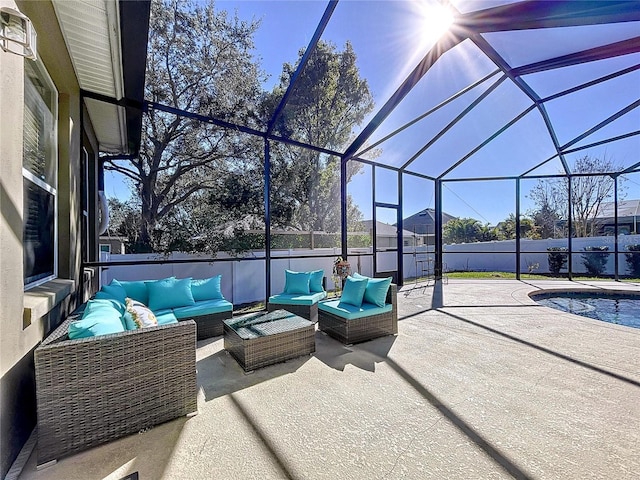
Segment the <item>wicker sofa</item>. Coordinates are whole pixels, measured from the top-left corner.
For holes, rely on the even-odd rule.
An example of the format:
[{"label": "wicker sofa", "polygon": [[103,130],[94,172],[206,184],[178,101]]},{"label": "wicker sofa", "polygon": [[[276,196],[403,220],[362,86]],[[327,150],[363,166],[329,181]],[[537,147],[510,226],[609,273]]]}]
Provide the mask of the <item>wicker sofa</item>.
[{"label": "wicker sofa", "polygon": [[197,411],[196,356],[196,323],[190,320],[80,339],[68,339],[69,324],[77,320],[79,314],[70,316],[35,349],[35,364],[38,430],[38,466],[44,466],[63,457]]},{"label": "wicker sofa", "polygon": [[[113,280],[110,285],[103,286],[100,291],[96,294],[96,298],[116,298],[123,301],[117,292],[117,288],[123,288],[127,296],[149,307],[158,318],[159,322],[168,321],[181,321],[194,320],[197,326],[197,340],[223,335],[223,320],[232,318],[233,304],[223,297],[220,286],[221,280],[221,275],[207,279],[199,280],[170,278],[159,280],[123,281]],[[182,292],[186,297],[175,292]]]},{"label": "wicker sofa", "polygon": [[318,318],[318,329],[347,345],[367,341],[378,337],[397,334],[397,285],[391,283],[386,293],[385,307],[379,308],[363,302],[362,308],[341,308],[339,299],[319,303]]}]

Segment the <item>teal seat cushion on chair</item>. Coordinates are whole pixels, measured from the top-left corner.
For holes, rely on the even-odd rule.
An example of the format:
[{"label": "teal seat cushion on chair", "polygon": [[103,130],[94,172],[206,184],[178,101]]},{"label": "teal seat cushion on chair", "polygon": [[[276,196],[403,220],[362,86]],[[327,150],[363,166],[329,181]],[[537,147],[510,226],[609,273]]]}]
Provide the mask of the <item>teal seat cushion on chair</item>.
[{"label": "teal seat cushion on chair", "polygon": [[353,320],[379,314],[391,312],[393,308],[393,304],[387,304],[383,307],[379,307],[369,303],[364,303],[359,307],[349,304],[342,303],[340,300],[330,300],[328,301],[320,302],[318,305],[318,309],[349,320]]},{"label": "teal seat cushion on chair", "polygon": [[326,297],[326,292],[323,291],[321,292],[310,293],[309,295],[294,294],[290,294],[284,293],[276,295],[269,297],[268,303],[272,304],[295,305],[312,305],[318,302]]}]

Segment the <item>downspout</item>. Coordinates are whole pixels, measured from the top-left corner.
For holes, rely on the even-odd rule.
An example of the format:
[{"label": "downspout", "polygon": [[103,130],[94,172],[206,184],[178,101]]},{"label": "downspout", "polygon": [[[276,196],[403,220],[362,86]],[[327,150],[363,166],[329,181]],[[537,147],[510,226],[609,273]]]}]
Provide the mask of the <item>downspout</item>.
[{"label": "downspout", "polygon": [[109,215],[108,202],[104,190],[104,160],[100,159],[98,163],[98,209],[99,217],[98,236],[103,235],[107,230],[109,226]]}]

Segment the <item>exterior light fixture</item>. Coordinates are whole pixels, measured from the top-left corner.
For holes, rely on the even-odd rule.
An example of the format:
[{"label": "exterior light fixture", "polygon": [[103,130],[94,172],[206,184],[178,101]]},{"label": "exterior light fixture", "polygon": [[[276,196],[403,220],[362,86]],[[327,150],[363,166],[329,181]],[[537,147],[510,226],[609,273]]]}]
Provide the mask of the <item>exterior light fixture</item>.
[{"label": "exterior light fixture", "polygon": [[0,47],[4,51],[16,54],[33,60],[37,60],[36,41],[37,35],[30,19],[17,10],[7,7],[0,7],[0,15],[1,19],[0,30]]}]

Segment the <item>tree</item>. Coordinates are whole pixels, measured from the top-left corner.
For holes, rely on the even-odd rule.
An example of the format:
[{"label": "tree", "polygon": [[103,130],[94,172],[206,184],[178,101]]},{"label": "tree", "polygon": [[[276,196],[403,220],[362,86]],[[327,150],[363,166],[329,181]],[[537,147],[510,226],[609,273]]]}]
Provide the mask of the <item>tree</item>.
[{"label": "tree", "polygon": [[[501,239],[516,239],[516,218],[514,214],[510,214],[506,219],[498,224],[498,228]],[[538,229],[533,219],[525,217],[520,218],[520,237],[534,239],[539,238]]]},{"label": "tree", "polygon": [[[612,198],[614,191],[614,179],[606,174],[600,175],[593,174],[619,171],[620,167],[605,156],[599,158],[586,155],[576,161],[571,182],[571,196],[570,201],[573,224],[573,234],[577,237],[583,237],[592,236],[596,231],[597,226],[595,220],[603,202]],[[529,194],[529,198],[533,200],[536,207],[530,214],[540,228],[542,238],[556,237],[566,235],[566,231],[558,230],[558,225],[567,223],[561,221],[568,218],[569,193],[567,178],[540,180]]]},{"label": "tree", "polygon": [[124,237],[127,252],[132,253],[139,253],[140,249],[139,241],[140,227],[140,211],[139,206],[133,201],[124,202],[116,198],[108,198],[109,214],[109,233],[118,236]]},{"label": "tree", "polygon": [[[172,106],[176,108],[237,123],[251,125],[257,119],[256,108],[261,92],[259,85],[263,75],[252,56],[253,36],[258,26],[257,22],[244,22],[224,11],[215,11],[213,0],[204,5],[190,1],[174,0],[160,0],[152,3],[146,78],[145,97],[151,101]],[[234,161],[241,162],[255,157],[255,140],[229,129],[224,129],[188,118],[150,109],[144,117],[142,141],[139,157],[126,164],[112,161],[106,163],[106,168],[117,171],[132,180],[140,200],[141,218],[139,241],[142,249],[149,251],[166,249],[173,236],[163,223],[172,215],[178,218],[188,203],[206,191],[220,191],[224,186],[222,180]]]},{"label": "tree", "polygon": [[560,270],[566,268],[568,261],[568,248],[564,247],[547,247],[548,254],[548,258],[549,270],[552,274],[557,275],[560,273]]},{"label": "tree", "polygon": [[590,247],[584,247],[584,253],[582,253],[582,262],[586,269],[588,274],[595,276],[600,276],[604,271],[610,255],[608,252],[609,246],[592,246]]},{"label": "tree", "polygon": [[446,243],[468,243],[497,240],[497,232],[487,224],[483,225],[478,220],[471,218],[456,218],[448,221],[444,226],[443,231],[443,241]]},{"label": "tree", "polygon": [[[297,79],[295,87],[288,100],[287,105],[275,122],[274,131],[282,136],[315,146],[333,150],[341,150],[352,137],[353,128],[361,124],[374,105],[366,79],[361,78],[356,63],[356,55],[350,43],[346,43],[342,52],[334,45],[320,40],[310,56],[305,67]],[[340,230],[340,158],[314,150],[296,147],[282,143],[274,143],[272,147],[272,182],[277,208],[285,207],[290,216],[272,217],[276,225],[285,228],[334,232]],[[280,82],[265,99],[263,110],[266,119],[270,119],[289,85],[304,52],[300,50],[297,62],[284,64]],[[349,198],[347,207],[350,224],[362,219],[360,212]],[[347,181],[360,172],[361,164],[350,161],[347,165]]]}]

